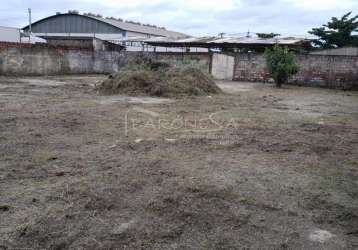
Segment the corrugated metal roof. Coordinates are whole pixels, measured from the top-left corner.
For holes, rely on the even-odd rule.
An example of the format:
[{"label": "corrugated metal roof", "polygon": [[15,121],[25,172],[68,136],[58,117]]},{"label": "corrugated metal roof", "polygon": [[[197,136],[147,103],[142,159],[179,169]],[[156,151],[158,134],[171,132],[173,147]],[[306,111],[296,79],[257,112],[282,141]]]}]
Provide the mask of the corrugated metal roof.
[{"label": "corrugated metal roof", "polygon": [[[79,16],[88,18],[96,20],[104,23],[108,25],[113,26],[121,30],[145,34],[156,36],[177,38],[175,39],[191,37],[190,36],[182,33],[173,31],[167,30],[163,28],[148,26],[126,22],[111,18],[106,18],[90,15],[83,15],[75,13],[65,13],[61,14],[58,14],[51,16],[45,18],[32,23],[33,26],[44,21],[61,16]],[[23,28],[25,30],[29,28],[28,25]],[[50,31],[46,33],[51,33]]]},{"label": "corrugated metal roof", "polygon": [[248,37],[242,37],[238,38],[227,38],[217,39],[209,42],[211,43],[215,43],[219,44],[221,43],[248,44],[269,44],[267,45],[274,44],[280,44],[285,45],[298,43],[303,41],[305,39],[298,38],[294,38],[290,37],[286,38],[272,38],[264,39],[266,38]]},{"label": "corrugated metal roof", "polygon": [[157,27],[144,26],[144,25],[137,24],[120,21],[115,19],[98,17],[94,16],[88,15],[88,17],[107,23],[123,30],[135,32],[160,36],[167,37],[180,38],[189,37],[188,35],[178,32],[172,31]]},{"label": "corrugated metal roof", "polygon": [[[176,38],[164,37],[153,37],[151,38],[145,39],[144,41],[148,42],[152,41],[159,42],[161,41],[165,42],[170,41],[174,41],[178,40]],[[143,42],[143,39],[142,40]]]},{"label": "corrugated metal roof", "polygon": [[177,40],[163,38],[161,39],[154,38],[149,40],[150,39],[144,39],[143,42],[154,43],[170,43],[177,44],[175,43],[182,44],[186,43],[201,44],[254,44],[271,45],[275,44],[288,45],[292,45],[308,41],[307,39],[288,37],[272,38],[268,39],[253,37],[229,37],[225,38],[213,37],[191,37],[193,38],[181,39],[175,39]]},{"label": "corrugated metal roof", "polygon": [[180,39],[175,41],[175,42],[182,43],[207,43],[216,39],[218,38],[214,37],[190,37],[192,38]]}]

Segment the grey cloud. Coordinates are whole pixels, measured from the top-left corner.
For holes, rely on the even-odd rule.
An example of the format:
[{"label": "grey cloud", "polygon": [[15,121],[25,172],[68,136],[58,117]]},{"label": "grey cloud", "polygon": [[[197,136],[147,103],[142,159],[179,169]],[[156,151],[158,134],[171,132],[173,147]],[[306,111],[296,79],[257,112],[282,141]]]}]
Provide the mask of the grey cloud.
[{"label": "grey cloud", "polygon": [[343,9],[336,11],[306,11],[286,2],[283,0],[244,0],[236,7],[230,11],[212,12],[203,12],[199,11],[178,9],[174,2],[169,2],[152,5],[139,6],[133,8],[120,5],[116,8],[106,7],[99,2],[95,4],[86,4],[68,0],[57,2],[41,0],[31,0],[24,4],[24,1],[16,0],[12,0],[0,6],[0,25],[9,26],[22,27],[27,24],[27,7],[32,7],[33,11],[33,20],[37,20],[53,14],[58,11],[65,12],[70,9],[76,9],[82,12],[89,12],[100,13],[106,16],[112,16],[125,18],[127,14],[132,12],[139,13],[138,21],[144,23],[149,23],[158,25],[193,35],[215,35],[222,31],[229,34],[246,32],[248,30],[255,32],[276,32],[286,35],[305,35],[312,27],[317,27],[326,22],[333,16],[341,16],[350,9]]}]

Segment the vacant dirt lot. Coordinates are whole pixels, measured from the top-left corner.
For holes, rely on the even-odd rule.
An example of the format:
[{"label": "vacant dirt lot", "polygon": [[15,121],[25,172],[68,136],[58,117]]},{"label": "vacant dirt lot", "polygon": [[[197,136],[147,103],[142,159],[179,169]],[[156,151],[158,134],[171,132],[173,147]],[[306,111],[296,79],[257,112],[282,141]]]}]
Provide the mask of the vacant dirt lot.
[{"label": "vacant dirt lot", "polygon": [[358,249],[358,93],[310,88],[290,87],[279,89],[263,84],[225,82],[219,84],[227,94],[215,96],[172,100],[168,99],[132,98],[121,96],[100,96],[93,90],[95,84],[103,80],[104,76],[68,76],[41,78],[0,78],[0,249],[250,249]]}]

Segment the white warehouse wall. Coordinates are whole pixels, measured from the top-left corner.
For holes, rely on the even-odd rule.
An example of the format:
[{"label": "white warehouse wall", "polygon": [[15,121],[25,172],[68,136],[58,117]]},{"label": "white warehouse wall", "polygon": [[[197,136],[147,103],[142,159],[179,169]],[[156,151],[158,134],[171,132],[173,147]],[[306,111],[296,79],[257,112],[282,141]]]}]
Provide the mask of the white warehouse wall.
[{"label": "white warehouse wall", "polygon": [[0,26],[0,42],[17,42],[17,43],[21,42],[20,37],[20,29],[7,27]]}]

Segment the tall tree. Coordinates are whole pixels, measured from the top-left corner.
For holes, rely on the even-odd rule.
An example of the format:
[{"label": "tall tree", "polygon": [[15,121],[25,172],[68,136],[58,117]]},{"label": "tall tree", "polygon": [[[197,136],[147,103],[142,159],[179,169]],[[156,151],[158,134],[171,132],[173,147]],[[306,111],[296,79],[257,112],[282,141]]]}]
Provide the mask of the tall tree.
[{"label": "tall tree", "polygon": [[313,44],[321,48],[335,48],[347,46],[358,46],[358,35],[356,34],[358,31],[358,15],[351,17],[350,16],[352,12],[349,12],[343,16],[339,19],[335,17],[331,17],[331,21],[319,28],[313,28],[309,33],[318,37],[318,39],[313,40]]}]

